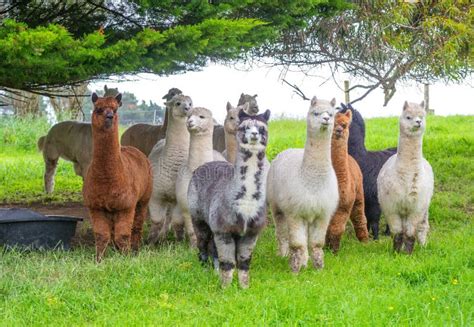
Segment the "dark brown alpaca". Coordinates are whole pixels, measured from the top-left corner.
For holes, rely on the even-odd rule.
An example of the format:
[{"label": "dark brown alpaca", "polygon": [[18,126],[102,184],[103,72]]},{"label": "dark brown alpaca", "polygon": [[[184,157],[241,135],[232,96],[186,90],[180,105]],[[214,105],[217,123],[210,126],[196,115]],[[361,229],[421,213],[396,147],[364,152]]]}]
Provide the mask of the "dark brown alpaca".
[{"label": "dark brown alpaca", "polygon": [[148,205],[152,189],[152,181],[151,166],[146,156],[137,149],[132,147],[121,147],[119,143],[118,118],[117,110],[121,103],[121,93],[114,97],[106,97],[100,98],[93,92],[92,99],[94,106],[92,118],[93,157],[86,175],[83,188],[84,204],[88,207],[96,242],[96,261],[100,262],[112,237],[117,248],[123,253],[128,253],[131,249],[138,252],[141,240],[143,223],[146,217]]},{"label": "dark brown alpaca", "polygon": [[367,220],[364,212],[364,198],[362,174],[360,168],[354,158],[348,154],[348,148],[349,128],[352,117],[352,113],[349,109],[346,113],[336,113],[335,122],[331,144],[331,153],[333,166],[337,177],[340,197],[338,207],[332,218],[327,231],[326,242],[332,251],[336,253],[339,249],[341,237],[345,230],[346,223],[350,218],[355,230],[357,238],[361,241],[366,242],[368,238]]}]

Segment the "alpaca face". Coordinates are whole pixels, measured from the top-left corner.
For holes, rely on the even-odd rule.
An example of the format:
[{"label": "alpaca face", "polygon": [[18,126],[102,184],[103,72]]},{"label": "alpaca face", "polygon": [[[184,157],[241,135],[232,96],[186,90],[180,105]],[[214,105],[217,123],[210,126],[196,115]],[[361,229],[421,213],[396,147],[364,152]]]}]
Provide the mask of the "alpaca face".
[{"label": "alpaca face", "polygon": [[179,95],[176,95],[169,101],[165,104],[171,109],[171,114],[173,118],[178,118],[184,119],[192,108],[193,106],[191,98],[182,94],[177,94]]},{"label": "alpaca face", "polygon": [[96,93],[93,93],[91,98],[94,106],[92,117],[92,124],[95,126],[102,127],[106,129],[110,129],[114,125],[118,124],[118,117],[116,113],[118,109],[121,104],[122,95],[120,93],[113,97],[98,97]]},{"label": "alpaca face", "polygon": [[192,134],[206,134],[213,130],[213,126],[214,124],[211,111],[205,108],[197,107],[189,110],[188,117],[186,123],[188,131]]},{"label": "alpaca face", "polygon": [[412,136],[418,136],[424,133],[426,123],[426,112],[424,108],[424,101],[420,104],[412,103],[405,102],[400,120],[400,132],[405,135]]},{"label": "alpaca face", "polygon": [[227,108],[227,114],[224,123],[224,130],[228,133],[234,135],[236,134],[240,121],[238,116],[240,111],[245,109],[247,108],[248,110],[248,104],[249,103],[235,107],[233,107],[228,101],[227,105],[226,110]]},{"label": "alpaca face", "polygon": [[263,114],[255,116],[249,116],[243,110],[239,114],[239,118],[241,122],[238,127],[237,134],[236,136],[239,142],[239,146],[252,152],[264,151],[266,147],[268,139],[268,132],[267,123],[270,115],[270,111],[268,110]]},{"label": "alpaca face", "polygon": [[238,106],[245,105],[243,104],[248,103],[248,108],[244,110],[249,115],[255,115],[259,112],[259,108],[256,100],[257,94],[253,95],[253,96],[246,94],[242,93],[240,97],[238,102]]},{"label": "alpaca face", "polygon": [[352,112],[349,108],[345,113],[336,113],[333,133],[333,137],[337,140],[341,139],[346,141],[349,137],[349,129],[351,122],[352,116]]},{"label": "alpaca face", "polygon": [[333,129],[334,122],[335,106],[335,99],[332,99],[332,101],[320,100],[314,97],[311,101],[311,105],[307,117],[307,127],[311,134],[316,134],[320,133],[331,134]]}]

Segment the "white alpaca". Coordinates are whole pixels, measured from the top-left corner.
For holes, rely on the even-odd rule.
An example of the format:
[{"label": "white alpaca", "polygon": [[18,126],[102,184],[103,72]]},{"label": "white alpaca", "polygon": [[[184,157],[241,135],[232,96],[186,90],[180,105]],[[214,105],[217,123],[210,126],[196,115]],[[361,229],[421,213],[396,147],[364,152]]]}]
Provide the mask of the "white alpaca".
[{"label": "white alpaca", "polygon": [[176,207],[176,181],[179,169],[187,159],[188,155],[190,137],[186,125],[187,113],[192,107],[192,101],[190,97],[180,94],[174,96],[166,105],[169,110],[168,117],[168,124],[166,132],[166,138],[158,142],[153,148],[149,156],[153,172],[153,190],[151,199],[149,204],[150,216],[152,223],[148,241],[154,244],[165,239],[168,229],[167,215],[171,214],[171,221],[178,240],[184,239],[184,222],[180,216]]},{"label": "white alpaca", "polygon": [[280,255],[286,256],[290,249],[290,266],[293,272],[299,272],[302,266],[306,266],[308,259],[308,245],[310,249],[314,267],[318,269],[324,267],[324,254],[323,249],[328,224],[338,205],[339,196],[337,179],[331,162],[331,137],[334,123],[335,99],[330,102],[313,97],[307,116],[307,139],[304,149],[289,149],[279,154],[272,162],[267,182],[267,198],[275,220]]},{"label": "white alpaca", "polygon": [[219,153],[213,150],[213,132],[214,124],[211,111],[204,108],[197,107],[192,109],[188,114],[187,123],[187,128],[190,134],[189,156],[187,162],[180,168],[176,183],[176,197],[179,211],[176,215],[183,216],[185,227],[192,245],[196,247],[196,238],[192,224],[191,217],[189,212],[187,196],[188,188],[193,172],[200,166],[208,162],[215,161],[225,161],[225,158]]},{"label": "white alpaca", "polygon": [[426,113],[423,102],[419,104],[405,102],[399,123],[400,127],[400,133],[397,153],[388,159],[380,171],[377,181],[379,202],[383,213],[387,220],[394,238],[393,244],[395,251],[399,252],[404,244],[405,252],[412,254],[416,235],[420,244],[425,245],[427,236],[429,230],[428,211],[434,187],[434,178],[431,166],[423,157],[422,148],[422,141],[426,123],[425,121]]}]

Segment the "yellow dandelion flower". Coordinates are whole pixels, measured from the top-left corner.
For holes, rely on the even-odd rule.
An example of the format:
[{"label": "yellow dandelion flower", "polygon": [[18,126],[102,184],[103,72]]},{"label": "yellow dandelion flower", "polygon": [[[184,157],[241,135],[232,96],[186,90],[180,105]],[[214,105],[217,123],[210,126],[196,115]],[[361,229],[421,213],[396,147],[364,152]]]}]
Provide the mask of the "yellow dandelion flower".
[{"label": "yellow dandelion flower", "polygon": [[457,279],[453,279],[451,283],[453,284],[451,285],[457,285],[458,284],[458,280]]},{"label": "yellow dandelion flower", "polygon": [[393,306],[390,306],[389,305],[388,310],[393,311],[394,309],[394,307]]}]

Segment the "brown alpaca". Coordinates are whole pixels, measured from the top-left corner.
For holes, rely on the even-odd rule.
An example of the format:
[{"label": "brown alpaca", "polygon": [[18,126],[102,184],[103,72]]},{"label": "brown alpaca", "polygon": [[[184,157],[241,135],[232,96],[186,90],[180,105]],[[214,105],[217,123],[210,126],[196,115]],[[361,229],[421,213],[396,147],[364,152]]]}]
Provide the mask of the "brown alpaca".
[{"label": "brown alpaca", "polygon": [[127,253],[131,250],[138,251],[140,245],[143,225],[146,215],[152,189],[152,176],[150,163],[144,154],[134,147],[121,147],[119,143],[118,118],[117,110],[121,102],[121,93],[114,97],[107,97],[99,98],[94,92],[91,99],[94,104],[92,119],[93,156],[92,160],[86,175],[83,188],[84,204],[88,207],[96,242],[96,261],[100,262],[112,237],[117,248],[123,253]]},{"label": "brown alpaca", "polygon": [[340,197],[338,207],[330,222],[326,236],[326,243],[335,254],[339,249],[341,237],[345,230],[346,223],[350,218],[355,230],[357,238],[364,243],[368,240],[367,220],[364,211],[364,198],[362,174],[360,168],[354,158],[348,154],[348,148],[349,128],[352,118],[352,113],[349,109],[346,113],[337,113],[335,117],[335,122],[331,144],[331,153],[333,166],[337,177]]}]

